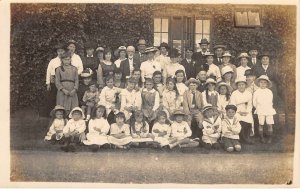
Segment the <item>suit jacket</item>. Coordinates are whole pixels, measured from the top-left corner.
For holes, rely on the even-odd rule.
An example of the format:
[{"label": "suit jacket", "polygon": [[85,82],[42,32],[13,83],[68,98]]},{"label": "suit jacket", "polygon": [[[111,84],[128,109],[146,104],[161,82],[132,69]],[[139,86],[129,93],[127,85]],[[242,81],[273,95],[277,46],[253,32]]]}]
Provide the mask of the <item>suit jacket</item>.
[{"label": "suit jacket", "polygon": [[222,63],[222,56],[221,58],[218,62],[218,59],[215,55],[214,58],[213,63],[218,66],[220,66]]},{"label": "suit jacket", "polygon": [[134,63],[135,61],[138,65],[142,65],[140,64],[148,59],[145,53],[143,56],[140,56],[139,52],[135,52],[134,56],[133,57]]},{"label": "suit jacket", "polygon": [[257,57],[256,60],[256,64],[254,65],[252,61],[252,58],[250,58],[250,60],[248,62],[247,66],[251,68],[254,66],[262,64],[261,63],[260,61]]},{"label": "suit jacket", "polygon": [[184,67],[185,69],[187,80],[191,78],[191,77],[196,78],[197,72],[196,74],[195,66],[192,62],[194,61],[192,58],[191,63],[188,63],[186,59],[183,59],[181,63]]},{"label": "suit jacket", "polygon": [[206,57],[201,53],[203,52],[196,52],[192,55],[192,59],[196,61],[196,64],[201,65],[206,63]]},{"label": "suit jacket", "polygon": [[252,67],[253,72],[256,76],[257,78],[261,76],[262,75],[267,75],[272,82],[276,82],[277,84],[277,75],[278,77],[276,69],[274,66],[275,65],[270,65],[270,63],[266,71],[264,69],[262,65],[260,64],[258,65],[256,65]]},{"label": "suit jacket", "polygon": [[[192,112],[190,112],[192,105],[192,101],[191,94],[192,94],[190,90],[188,90],[184,92],[183,97],[183,110],[186,115],[188,115]],[[201,110],[203,106],[203,101],[202,94],[198,91],[196,91],[195,94],[195,101],[196,99],[195,109],[198,109],[200,112],[200,108]]]},{"label": "suit jacket", "polygon": [[[129,61],[130,60],[126,59],[122,61],[120,65],[120,69],[122,73],[122,81],[126,81],[126,77],[129,76],[130,76],[130,70]],[[136,62],[135,63],[135,59],[133,59],[133,67],[136,68],[140,68],[140,64]]]},{"label": "suit jacket", "polygon": [[99,63],[98,59],[94,56],[95,57],[88,57],[85,56],[81,57],[81,58],[83,66],[83,69],[90,68],[93,72],[92,78],[95,79],[97,79],[97,72],[96,72],[98,69]]}]

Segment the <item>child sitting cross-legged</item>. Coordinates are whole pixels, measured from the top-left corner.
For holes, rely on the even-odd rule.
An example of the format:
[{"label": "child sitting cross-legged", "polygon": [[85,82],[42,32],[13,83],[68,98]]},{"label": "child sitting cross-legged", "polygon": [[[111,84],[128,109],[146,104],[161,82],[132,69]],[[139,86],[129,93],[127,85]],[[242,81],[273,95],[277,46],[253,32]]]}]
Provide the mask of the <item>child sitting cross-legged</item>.
[{"label": "child sitting cross-legged", "polygon": [[84,120],[84,114],[81,108],[77,107],[76,107],[70,112],[69,116],[70,120],[68,121],[66,125],[63,129],[63,133],[65,138],[64,141],[64,146],[61,148],[66,152],[70,151],[74,152],[75,150],[75,144],[79,144],[86,139],[85,133],[86,125]]},{"label": "child sitting cross-legged", "polygon": [[239,141],[239,134],[241,130],[241,126],[236,116],[237,107],[234,105],[227,105],[225,108],[226,112],[226,116],[225,117],[222,121],[222,141],[224,144],[224,149],[228,152],[233,152],[234,150],[239,151],[241,151],[241,145]]},{"label": "child sitting cross-legged", "polygon": [[[167,114],[165,111],[160,111],[157,113],[157,117],[152,129],[152,134],[154,138],[154,141],[159,144],[158,145],[159,147],[163,147],[169,145],[169,138],[171,133],[171,129],[170,122],[168,119]],[[153,145],[156,147],[157,147],[157,145]]]},{"label": "child sitting cross-legged", "polygon": [[221,147],[220,146],[218,142],[219,137],[220,139],[221,131],[221,120],[219,116],[214,113],[214,107],[210,104],[208,104],[204,106],[202,111],[204,115],[204,119],[202,123],[203,127],[203,133],[202,140],[204,144],[203,144],[206,149],[212,149],[210,148],[218,149]]},{"label": "child sitting cross-legged", "polygon": [[172,124],[171,125],[171,137],[169,146],[171,150],[173,148],[176,146],[183,147],[197,147],[199,144],[199,142],[191,140],[189,137],[192,135],[192,131],[191,131],[190,127],[186,121],[184,121],[184,117],[185,115],[183,111],[181,110],[175,110],[173,114],[174,120]]}]

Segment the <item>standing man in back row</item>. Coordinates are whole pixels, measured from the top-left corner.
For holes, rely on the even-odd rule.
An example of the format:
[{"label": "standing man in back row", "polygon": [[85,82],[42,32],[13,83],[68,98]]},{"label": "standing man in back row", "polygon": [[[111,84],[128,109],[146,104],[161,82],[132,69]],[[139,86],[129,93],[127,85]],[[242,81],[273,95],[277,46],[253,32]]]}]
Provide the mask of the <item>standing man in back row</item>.
[{"label": "standing man in back row", "polygon": [[135,53],[133,57],[134,62],[138,64],[139,65],[141,65],[141,63],[147,60],[148,60],[148,59],[145,53],[146,46],[146,42],[145,39],[141,39],[143,38],[139,39],[137,46],[138,51],[136,52]]},{"label": "standing man in back row", "polygon": [[205,37],[203,40],[202,38],[200,43],[199,43],[201,50],[199,52],[195,52],[192,57],[193,61],[194,59],[196,63],[196,67],[197,66],[201,67],[200,66],[206,63],[206,58],[205,53],[209,51],[208,47],[210,43],[208,41]]}]

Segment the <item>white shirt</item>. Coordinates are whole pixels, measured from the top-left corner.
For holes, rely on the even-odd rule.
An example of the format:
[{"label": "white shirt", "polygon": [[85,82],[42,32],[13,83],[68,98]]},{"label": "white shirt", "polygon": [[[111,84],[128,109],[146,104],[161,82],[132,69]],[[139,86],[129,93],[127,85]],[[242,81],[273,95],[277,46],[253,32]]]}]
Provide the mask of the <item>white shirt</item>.
[{"label": "white shirt", "polygon": [[225,111],[225,107],[229,104],[229,100],[226,99],[226,95],[223,95],[219,94],[218,97],[218,103],[217,101],[218,110],[222,110]]},{"label": "white shirt", "polygon": [[192,132],[187,122],[185,121],[181,121],[183,122],[179,123],[175,121],[174,121],[171,126],[171,136],[174,137],[183,139],[184,138],[190,137],[192,134]]},{"label": "white shirt", "polygon": [[[107,120],[103,118],[97,119],[98,118],[94,119],[91,119],[89,122],[89,133],[92,134],[90,133],[94,134],[98,134],[107,135],[110,129],[110,126]],[[99,131],[100,130],[102,131]]]},{"label": "white shirt", "polygon": [[254,92],[253,99],[253,105],[256,109],[256,113],[259,115],[275,115],[276,113],[275,109],[273,107],[273,94],[271,90],[267,88],[263,89],[259,88]]},{"label": "white shirt", "polygon": [[162,70],[164,70],[167,65],[170,64],[170,57],[169,57],[166,55],[164,55],[160,54],[159,56],[155,58],[155,61],[159,62],[161,65]]},{"label": "white shirt", "polygon": [[151,60],[146,60],[148,61],[142,62],[140,69],[141,69],[141,76],[142,82],[145,82],[145,78],[152,78],[154,72],[157,71],[162,71],[161,65],[160,62],[158,62],[154,60],[150,61]]},{"label": "white shirt", "polygon": [[168,133],[162,137],[167,138],[169,138],[171,133],[171,126],[167,124],[161,124],[158,122],[157,121],[154,125],[153,124],[152,133],[155,137],[159,137],[158,134],[159,133],[153,132],[155,130],[159,130],[159,132],[163,132],[165,131]]},{"label": "white shirt", "polygon": [[120,65],[122,61],[126,60],[126,58],[124,59],[119,59],[121,58],[117,59],[114,63],[118,69],[119,67],[120,69]]},{"label": "white shirt", "polygon": [[163,75],[166,80],[169,77],[173,77],[175,76],[175,72],[178,70],[183,70],[185,74],[185,70],[184,66],[180,65],[182,64],[176,63],[171,63],[165,66],[165,70],[163,71]]},{"label": "white shirt", "polygon": [[211,75],[215,76],[217,81],[218,82],[222,80],[221,75],[221,73],[219,67],[212,63],[212,64],[209,65],[209,70],[207,72],[207,76],[209,77]]},{"label": "white shirt", "polygon": [[115,123],[114,122],[111,126],[110,131],[110,135],[112,135],[119,134],[123,132],[125,135],[130,136],[130,126],[128,124],[124,124],[121,126],[119,126]]},{"label": "white shirt", "polygon": [[[116,101],[116,95],[117,93],[121,93],[122,89],[120,88],[115,87],[111,88],[110,88],[106,86],[102,89],[102,90],[99,96],[100,101],[99,102],[98,104],[101,105],[105,106],[108,109],[112,107],[113,105],[114,107],[116,103],[115,99]],[[108,111],[107,113],[109,113]]]},{"label": "white shirt", "polygon": [[140,111],[142,103],[141,93],[140,91],[132,90],[131,92],[126,89],[123,89],[121,92],[121,106],[120,111],[122,111],[122,113],[125,109],[125,107],[132,107],[136,106]]},{"label": "white shirt", "polygon": [[86,126],[85,121],[81,119],[81,120],[76,121],[72,119],[71,119],[67,122],[66,126],[63,129],[63,133],[66,134],[74,131],[78,131],[79,134],[84,132],[86,128]]},{"label": "white shirt", "polygon": [[257,62],[257,59],[256,58],[252,58],[252,62],[254,66]]},{"label": "white shirt", "polygon": [[[62,133],[63,129],[65,125],[65,120],[63,119],[55,119],[50,127],[48,132],[46,136],[45,137],[46,140],[51,140],[52,135],[59,133],[63,134]],[[61,134],[61,137],[56,137],[57,140],[60,140],[62,136]]]},{"label": "white shirt", "polygon": [[247,79],[246,78],[246,76],[244,76],[246,70],[251,69],[250,67],[246,66],[247,67],[240,66],[236,69],[237,71],[237,78]]},{"label": "white shirt", "polygon": [[55,76],[55,69],[60,66],[61,66],[61,60],[57,55],[57,57],[52,59],[49,63],[47,68],[46,77],[46,83],[47,85],[50,84],[51,76]]},{"label": "white shirt", "polygon": [[266,71],[268,69],[268,65],[262,65],[263,69]]},{"label": "white shirt", "polygon": [[[240,91],[236,90],[232,93],[230,100],[230,103],[228,104],[232,104],[236,106],[237,106],[237,118],[241,121],[242,121],[253,124],[252,107],[252,95],[249,91],[245,90],[242,94]],[[249,113],[245,116],[240,115],[239,112],[246,112]]]},{"label": "white shirt", "polygon": [[83,69],[83,64],[81,59],[80,56],[74,53],[72,57],[71,58],[71,64],[76,67],[78,71],[78,75],[80,75],[82,73]]}]

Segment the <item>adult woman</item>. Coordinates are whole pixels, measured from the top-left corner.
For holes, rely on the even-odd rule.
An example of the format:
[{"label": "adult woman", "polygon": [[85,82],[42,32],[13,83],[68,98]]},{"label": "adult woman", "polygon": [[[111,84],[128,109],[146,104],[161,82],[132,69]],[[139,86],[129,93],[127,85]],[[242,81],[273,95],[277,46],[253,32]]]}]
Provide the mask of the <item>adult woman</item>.
[{"label": "adult woman", "polygon": [[124,46],[120,46],[118,49],[119,60],[118,58],[114,63],[116,67],[116,68],[120,68],[121,62],[125,60],[126,58],[126,47]]},{"label": "adult woman", "polygon": [[230,62],[232,56],[229,51],[227,51],[223,54],[222,58],[223,56],[223,61],[222,65],[219,66],[219,67],[222,72],[222,69],[226,66],[228,66],[232,68],[233,72],[232,80],[233,80],[234,82],[237,77],[237,75],[236,66],[231,63]]},{"label": "adult woman", "polygon": [[100,87],[104,87],[104,83],[105,79],[108,75],[113,75],[113,74],[115,67],[111,60],[112,58],[112,52],[110,48],[106,48],[104,51],[104,59],[100,64],[98,68],[97,75],[97,80]]},{"label": "adult woman", "polygon": [[79,75],[82,73],[83,69],[83,64],[81,59],[80,56],[75,53],[76,51],[77,46],[77,42],[74,40],[69,40],[67,44],[67,48],[71,55],[71,64],[76,67]]},{"label": "adult woman", "polygon": [[245,73],[246,70],[251,69],[251,68],[247,66],[249,59],[249,57],[247,53],[246,52],[242,52],[239,56],[238,59],[240,63],[240,65],[237,69],[237,78],[241,78],[245,79],[246,78]]}]

